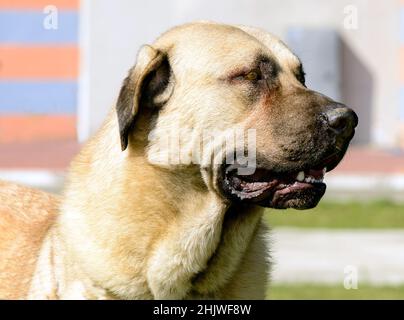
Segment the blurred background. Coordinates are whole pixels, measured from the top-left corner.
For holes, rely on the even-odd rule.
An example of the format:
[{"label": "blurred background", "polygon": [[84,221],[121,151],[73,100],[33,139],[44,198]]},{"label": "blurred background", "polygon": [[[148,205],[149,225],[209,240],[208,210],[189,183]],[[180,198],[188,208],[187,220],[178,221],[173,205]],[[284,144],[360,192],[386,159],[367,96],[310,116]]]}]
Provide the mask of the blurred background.
[{"label": "blurred background", "polygon": [[268,297],[275,299],[327,298],[336,299],[387,298],[404,299],[404,1],[394,0],[377,1],[365,0],[224,0],[220,1],[204,0],[135,1],[127,0],[0,0],[0,178],[59,193],[62,187],[66,168],[83,143],[97,130],[108,111],[113,105],[122,81],[135,59],[138,48],[145,43],[150,43],[161,33],[173,25],[200,19],[261,27],[281,37],[303,61],[308,86],[347,104],[359,114],[360,124],[352,147],[339,167],[326,177],[328,188],[326,197],[318,208],[306,212],[270,210],[265,216],[272,228],[273,256],[276,262]]}]

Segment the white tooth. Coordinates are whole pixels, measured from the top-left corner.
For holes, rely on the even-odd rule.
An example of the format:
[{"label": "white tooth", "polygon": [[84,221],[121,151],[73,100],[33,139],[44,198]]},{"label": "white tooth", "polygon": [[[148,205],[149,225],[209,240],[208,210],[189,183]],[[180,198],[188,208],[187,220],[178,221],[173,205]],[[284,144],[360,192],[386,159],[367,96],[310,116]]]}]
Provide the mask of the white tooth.
[{"label": "white tooth", "polygon": [[323,170],[323,175],[325,175],[327,170],[326,166]]},{"label": "white tooth", "polygon": [[305,175],[304,171],[300,171],[296,177],[296,180],[300,182],[304,181],[305,177]]}]

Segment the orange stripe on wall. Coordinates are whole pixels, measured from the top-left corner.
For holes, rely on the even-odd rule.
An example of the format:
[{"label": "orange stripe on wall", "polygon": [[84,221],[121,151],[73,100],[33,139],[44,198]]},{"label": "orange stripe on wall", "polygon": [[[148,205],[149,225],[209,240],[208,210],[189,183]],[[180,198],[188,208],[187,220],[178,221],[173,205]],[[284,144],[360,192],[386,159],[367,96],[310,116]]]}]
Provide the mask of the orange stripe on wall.
[{"label": "orange stripe on wall", "polygon": [[79,8],[79,0],[0,0],[0,9],[10,9],[41,10],[47,6],[52,5],[56,6],[59,10],[74,10]]},{"label": "orange stripe on wall", "polygon": [[78,47],[0,47],[0,79],[50,79],[76,79],[78,75]]},{"label": "orange stripe on wall", "polygon": [[61,115],[61,116],[56,115],[34,116],[8,116],[0,115],[0,144],[23,142],[45,141],[66,140],[72,140],[76,139],[76,116]]}]

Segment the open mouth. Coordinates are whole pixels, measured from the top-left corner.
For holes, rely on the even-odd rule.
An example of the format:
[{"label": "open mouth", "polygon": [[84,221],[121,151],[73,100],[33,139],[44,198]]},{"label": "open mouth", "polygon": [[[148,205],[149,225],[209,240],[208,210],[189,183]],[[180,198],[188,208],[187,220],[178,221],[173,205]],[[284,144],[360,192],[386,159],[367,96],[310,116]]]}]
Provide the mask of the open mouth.
[{"label": "open mouth", "polygon": [[265,169],[257,168],[253,174],[249,175],[239,175],[237,170],[241,167],[236,164],[224,167],[223,182],[223,189],[226,195],[232,199],[237,201],[250,202],[266,207],[270,207],[280,209],[292,208],[299,209],[307,209],[315,207],[325,192],[327,186],[323,182],[324,176],[327,169],[323,168],[310,169],[286,173],[278,173]]}]

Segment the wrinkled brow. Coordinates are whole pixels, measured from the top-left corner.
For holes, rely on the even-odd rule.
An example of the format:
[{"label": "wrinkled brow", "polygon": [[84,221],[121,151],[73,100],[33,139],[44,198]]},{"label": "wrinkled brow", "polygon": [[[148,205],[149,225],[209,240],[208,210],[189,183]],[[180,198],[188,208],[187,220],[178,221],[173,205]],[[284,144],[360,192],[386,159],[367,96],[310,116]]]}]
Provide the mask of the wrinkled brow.
[{"label": "wrinkled brow", "polygon": [[278,62],[272,57],[266,54],[264,54],[260,52],[255,55],[251,62],[244,63],[243,65],[236,66],[230,70],[226,76],[226,78],[234,78],[238,76],[246,74],[251,71],[258,68],[264,63],[271,66],[273,70],[275,68],[278,72],[282,70]]}]

